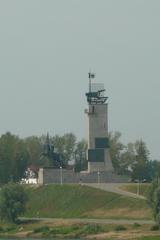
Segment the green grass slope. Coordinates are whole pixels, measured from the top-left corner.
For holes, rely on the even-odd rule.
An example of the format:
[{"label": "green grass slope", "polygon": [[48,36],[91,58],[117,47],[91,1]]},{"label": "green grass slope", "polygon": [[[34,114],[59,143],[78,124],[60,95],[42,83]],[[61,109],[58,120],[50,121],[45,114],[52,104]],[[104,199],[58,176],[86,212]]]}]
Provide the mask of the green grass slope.
[{"label": "green grass slope", "polygon": [[151,213],[145,201],[145,200],[131,198],[89,187],[85,186],[75,185],[48,185],[35,188],[28,188],[29,200],[27,208],[26,217],[36,217],[71,218],[81,218],[85,217],[90,218],[115,218],[146,219],[151,219]]},{"label": "green grass slope", "polygon": [[124,185],[120,188],[123,190],[137,194],[138,189],[139,187],[139,194],[143,196],[147,196],[149,190],[151,185],[150,183],[143,183],[137,184],[139,183],[133,183],[125,185]]}]

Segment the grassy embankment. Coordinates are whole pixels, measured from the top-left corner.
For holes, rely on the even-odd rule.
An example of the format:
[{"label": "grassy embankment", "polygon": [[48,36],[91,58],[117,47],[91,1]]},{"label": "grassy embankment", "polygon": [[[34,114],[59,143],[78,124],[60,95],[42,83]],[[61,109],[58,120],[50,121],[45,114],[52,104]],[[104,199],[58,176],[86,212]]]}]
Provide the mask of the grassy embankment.
[{"label": "grassy embankment", "polygon": [[139,183],[141,184],[137,183],[134,183],[130,184],[124,185],[120,188],[123,190],[137,194],[138,189],[139,190],[139,194],[146,197],[150,188],[150,185],[152,184],[148,183]]},{"label": "grassy embankment", "polygon": [[151,219],[151,211],[148,206],[145,200],[132,198],[100,190],[85,186],[75,185],[62,185],[64,186],[56,185],[49,185],[36,188],[28,188],[29,196],[29,202],[27,208],[26,217],[37,217],[60,218],[96,218],[133,219]]},{"label": "grassy embankment", "polygon": [[[103,218],[126,219],[151,219],[151,213],[149,208],[144,200],[131,198],[85,186],[75,185],[47,185],[49,186],[33,187],[27,187],[29,197],[29,201],[27,207],[26,217],[35,217],[64,218],[54,221],[45,220],[41,221],[23,222],[17,225],[0,223],[0,237],[18,237],[41,238],[54,237],[67,238],[72,239],[70,238],[99,239],[106,239],[111,240],[120,238],[126,240],[130,239],[139,240],[156,240],[160,239],[160,235],[159,231],[151,231],[151,226],[147,225],[133,224],[127,225],[129,224],[122,225],[110,224],[76,223],[74,218]],[[69,222],[66,218],[71,218],[73,222]]]}]

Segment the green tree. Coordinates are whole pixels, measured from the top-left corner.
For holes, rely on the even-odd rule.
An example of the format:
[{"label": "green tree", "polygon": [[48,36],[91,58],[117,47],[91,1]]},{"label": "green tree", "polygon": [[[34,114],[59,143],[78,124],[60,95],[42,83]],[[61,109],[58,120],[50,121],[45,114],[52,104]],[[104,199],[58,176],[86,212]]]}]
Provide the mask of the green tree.
[{"label": "green tree", "polygon": [[124,150],[121,155],[121,162],[120,164],[122,173],[125,173],[130,174],[131,169],[132,165],[135,160],[135,156],[134,145],[133,143],[128,143],[127,146],[125,146]]},{"label": "green tree", "polygon": [[41,140],[42,139],[35,136],[31,136],[26,138],[25,137],[24,141],[26,149],[28,153],[28,165],[43,166],[44,163],[43,162],[41,158],[41,155],[43,151],[43,145]]},{"label": "green tree", "polygon": [[76,145],[75,154],[75,171],[78,172],[82,171],[87,169],[87,155],[86,157],[87,149],[87,144],[86,140],[82,139],[84,140],[79,141]]},{"label": "green tree", "polygon": [[76,136],[72,133],[67,133],[69,134],[65,134],[63,137],[65,142],[65,152],[62,154],[64,155],[66,164],[68,164],[68,162],[74,160],[75,156],[74,154],[76,145]]},{"label": "green tree", "polygon": [[61,154],[61,156],[63,160],[64,165],[67,165],[69,161],[71,161],[73,160],[75,156],[74,155],[76,144],[76,137],[73,133],[69,133],[64,135],[63,136],[55,135],[52,139],[53,144],[57,153]]},{"label": "green tree", "polygon": [[120,140],[121,136],[121,133],[119,132],[110,132],[109,135],[110,151],[112,162],[114,168],[117,173],[120,173],[121,165],[120,167],[121,163],[121,155],[125,147],[121,142]]},{"label": "green tree", "polygon": [[148,203],[152,210],[153,214],[153,216],[155,220],[158,224],[159,226],[160,224],[160,187],[158,182],[157,179],[153,181],[151,185],[150,190],[148,194],[147,199]]},{"label": "green tree", "polygon": [[117,132],[113,133],[109,133],[110,147],[111,158],[112,160],[113,166],[116,172],[120,174],[126,174],[131,175],[133,181],[134,180],[136,179],[141,181],[141,180],[145,179],[149,181],[151,180],[153,173],[153,167],[152,163],[149,159],[149,152],[148,150],[145,142],[141,140],[140,141],[138,140],[134,143],[128,143],[126,146],[121,142],[120,137],[121,139],[121,134],[120,132]]},{"label": "green tree", "polygon": [[17,136],[10,134],[12,133],[7,132],[7,133],[1,136],[0,141],[0,182],[2,183],[6,183],[12,180],[15,181],[19,181],[22,177],[27,166],[28,154],[23,140],[22,140]]},{"label": "green tree", "polygon": [[20,185],[12,183],[3,186],[0,192],[0,215],[1,219],[4,219],[15,223],[17,220],[18,216],[21,216],[25,211],[26,204],[27,200],[27,195],[23,187]]},{"label": "green tree", "polygon": [[149,152],[147,148],[146,143],[144,141],[140,140],[141,141],[136,141],[134,147],[135,145],[135,158],[131,168],[132,168],[132,177],[133,181],[135,179],[141,180],[140,181],[145,179],[147,180],[151,180],[151,176],[149,160]]},{"label": "green tree", "polygon": [[149,163],[149,170],[152,181],[153,179],[157,179],[159,183],[160,181],[160,161],[156,160],[150,160]]}]

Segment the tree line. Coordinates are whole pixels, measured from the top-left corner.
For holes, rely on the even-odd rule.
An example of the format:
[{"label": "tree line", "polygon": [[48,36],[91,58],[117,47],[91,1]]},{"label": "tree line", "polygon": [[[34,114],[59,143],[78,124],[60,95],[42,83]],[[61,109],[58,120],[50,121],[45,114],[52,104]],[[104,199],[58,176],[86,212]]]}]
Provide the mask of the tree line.
[{"label": "tree line", "polygon": [[[21,138],[9,132],[8,132],[0,136],[0,183],[6,183],[12,181],[17,182],[23,177],[26,170],[28,166],[33,166],[38,169],[40,167],[54,167],[54,162],[45,155],[43,154],[46,150],[46,142],[47,136],[43,135],[39,137],[35,136],[31,136],[26,138]],[[142,140],[137,140],[136,142],[125,145],[121,142],[121,133],[117,132],[109,133],[110,151],[112,161],[116,174],[125,174],[130,176],[132,180],[145,181],[143,180],[150,181],[160,174],[160,165],[159,161],[150,159],[150,155],[146,143]],[[50,143],[54,145],[54,151],[60,154],[61,159],[65,166],[73,165],[74,169],[78,172],[87,169],[87,142],[83,139],[79,141],[73,133],[67,133],[62,136],[58,135],[52,136],[51,135],[49,139]]]},{"label": "tree line", "polygon": [[[47,145],[46,140],[47,136],[43,135],[39,137],[35,136],[31,136],[26,138],[21,138],[9,132],[8,132],[0,136],[0,183],[7,183],[11,181],[16,182],[20,181],[21,178],[24,177],[25,170],[31,165],[35,170],[41,167],[54,167],[54,162],[43,154],[46,150]],[[65,166],[68,166],[70,162],[74,162],[74,167],[76,171],[80,171],[86,169],[87,167],[86,155],[87,145],[86,141],[82,139],[82,140],[78,141],[73,133],[69,133],[62,136],[57,135],[50,137],[50,144],[54,145],[55,152],[59,153]]]},{"label": "tree line", "polygon": [[150,158],[150,153],[145,142],[141,139],[134,142],[133,143],[131,142],[126,145],[124,145],[121,141],[121,134],[120,132],[116,132],[114,133],[109,133],[110,145],[110,150],[112,162],[115,170],[117,174],[125,174],[130,176],[132,181],[151,181],[157,177],[160,176],[160,161],[156,160]]}]

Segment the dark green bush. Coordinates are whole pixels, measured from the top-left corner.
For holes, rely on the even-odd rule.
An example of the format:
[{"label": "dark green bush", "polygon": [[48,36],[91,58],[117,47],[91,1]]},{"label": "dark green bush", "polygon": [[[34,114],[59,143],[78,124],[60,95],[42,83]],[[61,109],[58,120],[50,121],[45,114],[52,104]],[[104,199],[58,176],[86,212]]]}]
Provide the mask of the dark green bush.
[{"label": "dark green bush", "polygon": [[25,211],[26,205],[28,198],[27,194],[23,186],[22,186],[18,184],[9,183],[9,184],[3,186],[0,192],[0,217],[2,220],[6,220],[14,223],[18,223],[17,222],[18,217],[22,215]]},{"label": "dark green bush", "polygon": [[90,224],[85,226],[82,228],[82,230],[83,232],[89,234],[96,234],[102,232],[104,232],[104,227],[100,225],[96,224]]},{"label": "dark green bush", "polygon": [[51,228],[49,232],[48,231],[48,235],[65,234],[73,234],[73,233],[77,235],[78,236],[80,236],[86,234],[98,234],[96,233],[104,232],[105,231],[103,226],[96,224],[89,224],[84,225],[76,225],[60,227]]},{"label": "dark green bush", "polygon": [[141,225],[138,223],[134,223],[133,226],[133,228],[139,228]]},{"label": "dark green bush", "polygon": [[113,229],[116,231],[124,231],[128,229],[124,226],[122,225],[118,225]]},{"label": "dark green bush", "polygon": [[48,230],[50,230],[48,226],[43,226],[33,229],[33,232],[36,233],[45,233],[50,231]]},{"label": "dark green bush", "polygon": [[160,230],[160,228],[158,224],[151,226],[150,230],[152,231],[156,231]]},{"label": "dark green bush", "polygon": [[71,226],[67,226],[61,227],[63,226],[59,227],[51,228],[49,232],[49,234],[69,234],[74,232],[80,229],[80,226],[78,225],[73,225]]}]

